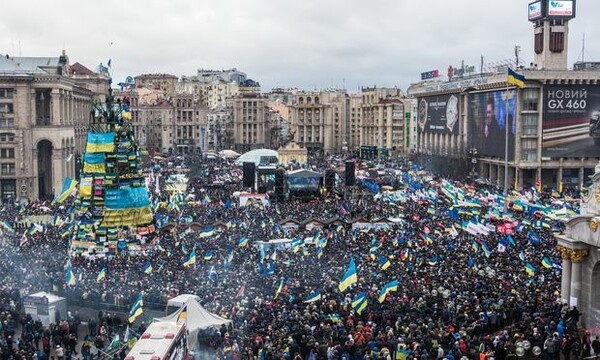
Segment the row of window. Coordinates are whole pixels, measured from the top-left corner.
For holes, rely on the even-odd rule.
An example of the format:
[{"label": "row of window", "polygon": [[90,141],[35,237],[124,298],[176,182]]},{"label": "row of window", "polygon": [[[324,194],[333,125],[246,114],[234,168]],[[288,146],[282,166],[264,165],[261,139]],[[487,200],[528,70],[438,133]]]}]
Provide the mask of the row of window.
[{"label": "row of window", "polygon": [[0,88],[0,98],[13,98],[14,94],[14,89],[12,88]]}]

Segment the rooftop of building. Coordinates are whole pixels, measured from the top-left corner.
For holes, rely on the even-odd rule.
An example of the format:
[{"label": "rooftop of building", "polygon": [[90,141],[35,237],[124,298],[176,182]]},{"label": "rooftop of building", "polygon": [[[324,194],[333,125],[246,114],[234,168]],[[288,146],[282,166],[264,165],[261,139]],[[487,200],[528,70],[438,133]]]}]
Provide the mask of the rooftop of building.
[{"label": "rooftop of building", "polygon": [[70,66],[70,71],[69,71],[71,75],[80,75],[91,76],[96,75],[98,74],[78,62],[75,63]]},{"label": "rooftop of building", "polygon": [[0,73],[23,74],[41,74],[50,73],[44,68],[55,68],[59,67],[60,57],[12,57],[7,54],[7,55],[0,56]]}]

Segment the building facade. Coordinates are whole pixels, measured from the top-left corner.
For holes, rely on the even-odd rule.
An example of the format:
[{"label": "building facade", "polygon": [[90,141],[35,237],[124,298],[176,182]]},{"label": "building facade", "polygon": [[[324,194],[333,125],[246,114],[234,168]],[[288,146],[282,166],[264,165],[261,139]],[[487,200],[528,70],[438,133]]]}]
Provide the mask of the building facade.
[{"label": "building facade", "polygon": [[267,107],[268,98],[260,93],[260,84],[251,80],[246,80],[240,87],[240,93],[232,98],[228,99],[228,107],[230,107],[232,112],[233,130],[234,150],[241,153],[254,149],[263,148],[266,146],[266,139],[270,134],[270,130],[266,127]]},{"label": "building facade", "polygon": [[60,190],[66,177],[76,178],[84,149],[87,127],[94,100],[101,96],[88,88],[92,85],[107,80],[101,75],[94,73],[80,65],[76,67],[84,79],[71,73],[68,56],[64,53],[58,57],[11,57],[7,55],[0,58],[0,197],[4,203],[21,198],[34,199],[50,199]]}]

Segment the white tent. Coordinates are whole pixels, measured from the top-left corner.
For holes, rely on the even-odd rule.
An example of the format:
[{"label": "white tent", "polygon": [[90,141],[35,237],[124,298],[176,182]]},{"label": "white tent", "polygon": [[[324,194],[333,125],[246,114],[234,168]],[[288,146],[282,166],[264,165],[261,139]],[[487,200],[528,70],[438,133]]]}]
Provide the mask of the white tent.
[{"label": "white tent", "polygon": [[237,158],[242,155],[232,150],[223,150],[219,152],[219,155],[223,158]]},{"label": "white tent", "polygon": [[224,324],[226,325],[231,323],[232,321],[221,317],[208,311],[197,302],[194,298],[189,298],[181,308],[174,313],[165,317],[159,318],[155,318],[154,321],[161,322],[173,322],[185,320],[186,327],[188,331],[188,344],[191,350],[192,349],[196,348],[198,332],[201,330],[213,327],[218,328]]}]

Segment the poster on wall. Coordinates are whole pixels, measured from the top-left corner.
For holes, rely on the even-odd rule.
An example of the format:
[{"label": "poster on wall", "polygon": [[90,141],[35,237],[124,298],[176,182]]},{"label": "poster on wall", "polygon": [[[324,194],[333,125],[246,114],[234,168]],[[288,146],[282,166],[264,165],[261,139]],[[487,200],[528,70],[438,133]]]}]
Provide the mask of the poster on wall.
[{"label": "poster on wall", "polygon": [[417,121],[420,132],[431,133],[459,134],[459,100],[458,95],[451,94],[449,95],[443,95],[424,97],[418,99],[418,108]]},{"label": "poster on wall", "polygon": [[542,156],[554,158],[563,157],[600,157],[600,85],[545,85],[543,92],[543,114],[542,127],[543,131],[542,144]]},{"label": "poster on wall", "polygon": [[513,89],[508,91],[508,97],[505,89],[500,91],[476,93],[469,95],[469,130],[470,146],[477,149],[478,153],[483,156],[489,156],[504,159],[505,155],[506,124],[509,123],[508,132],[508,160],[514,159],[515,135],[516,126],[514,121],[516,113],[516,93]]}]

